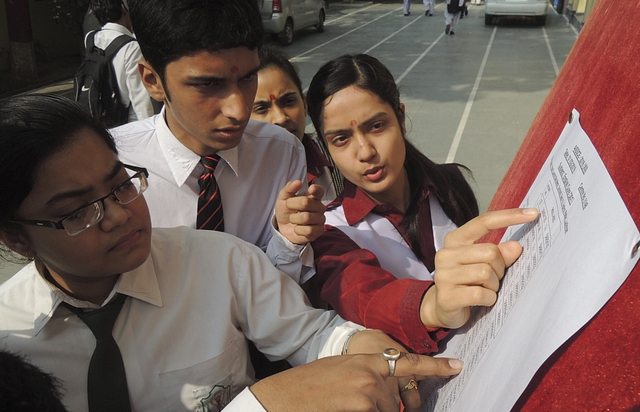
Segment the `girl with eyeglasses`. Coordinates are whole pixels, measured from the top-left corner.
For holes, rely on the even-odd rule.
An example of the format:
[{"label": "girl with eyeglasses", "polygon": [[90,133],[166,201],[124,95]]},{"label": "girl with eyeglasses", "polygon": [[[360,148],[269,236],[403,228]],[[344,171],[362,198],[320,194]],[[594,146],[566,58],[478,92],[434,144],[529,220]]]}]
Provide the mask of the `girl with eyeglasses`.
[{"label": "girl with eyeglasses", "polygon": [[[372,404],[385,411],[398,410],[397,398],[390,388],[404,388],[412,376],[450,376],[460,371],[460,361],[403,355],[393,362],[398,380],[384,384],[393,369],[381,352],[398,344],[379,331],[368,330],[340,318],[333,312],[309,308],[298,285],[274,266],[258,248],[225,233],[184,228],[152,229],[143,193],[147,185],[145,169],[120,163],[111,135],[96,123],[72,100],[49,95],[28,95],[0,101],[0,237],[5,259],[12,253],[32,261],[0,287],[0,347],[28,356],[31,363],[60,379],[65,387],[63,403],[72,411],[92,411],[98,397],[100,410],[119,411],[181,410],[297,411],[302,403],[318,411],[355,410],[355,405]],[[272,359],[285,359],[299,366],[256,383],[252,376],[247,347],[247,337]],[[95,317],[115,307],[120,304],[110,335],[101,336]],[[402,394],[413,411],[421,404],[416,390]],[[104,357],[107,346],[110,360],[102,364],[92,359]],[[374,353],[360,356],[326,356],[360,352]],[[119,384],[119,390],[105,389]]]}]

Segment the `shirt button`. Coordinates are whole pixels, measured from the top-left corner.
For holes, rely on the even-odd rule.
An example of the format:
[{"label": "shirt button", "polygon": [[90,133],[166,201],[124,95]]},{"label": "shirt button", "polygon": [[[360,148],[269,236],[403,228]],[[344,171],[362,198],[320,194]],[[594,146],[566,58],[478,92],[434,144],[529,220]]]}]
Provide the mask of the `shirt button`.
[{"label": "shirt button", "polygon": [[431,345],[428,341],[424,340],[423,339],[423,344],[425,348],[430,349],[431,349],[432,346]]}]

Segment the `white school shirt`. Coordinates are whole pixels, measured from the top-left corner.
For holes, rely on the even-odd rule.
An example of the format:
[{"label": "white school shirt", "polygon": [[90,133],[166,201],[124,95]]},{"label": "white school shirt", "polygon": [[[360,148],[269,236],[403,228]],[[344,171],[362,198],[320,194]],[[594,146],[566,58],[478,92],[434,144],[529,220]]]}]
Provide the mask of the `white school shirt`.
[{"label": "white school shirt", "polygon": [[[314,274],[313,253],[311,246],[293,244],[276,230],[273,224],[275,206],[279,191],[290,181],[303,180],[303,187],[307,188],[305,151],[300,141],[282,127],[258,121],[250,120],[238,146],[232,149],[216,152],[221,158],[213,174],[221,191],[225,231],[261,248],[276,267],[287,274],[299,283],[303,283]],[[164,107],[160,114],[143,121],[127,124],[111,130],[117,144],[120,158],[124,163],[144,167],[150,171],[149,186],[144,195],[150,210],[153,227],[167,227],[186,226],[195,228],[199,190],[198,181],[203,169],[199,156],[180,142],[169,129],[166,123]]]},{"label": "white school shirt", "polygon": [[[429,281],[433,280],[433,275],[415,255],[406,241],[391,222],[386,218],[375,213],[369,213],[361,220],[350,226],[345,215],[344,207],[342,204],[325,212],[326,225],[339,229],[361,248],[371,251],[379,261],[381,267],[395,276],[399,279],[410,278]],[[435,251],[442,249],[446,235],[457,228],[444,211],[434,194],[427,197],[429,203],[434,243]]]},{"label": "white school shirt", "polygon": [[[228,234],[183,228],[153,229],[150,257],[139,267],[122,275],[107,302],[118,292],[128,296],[113,329],[113,335],[122,353],[133,411],[217,411],[229,403],[225,411],[262,410],[250,391],[245,391],[236,403],[229,401],[254,381],[245,337],[256,343],[258,349],[273,360],[286,358],[292,365],[299,365],[325,356],[338,355],[349,333],[363,327],[341,319],[335,312],[314,309],[309,306],[301,288],[288,277],[274,268],[264,254],[254,246]],[[54,374],[64,382],[63,402],[71,412],[87,411],[87,371],[96,342],[92,332],[78,317],[60,303],[64,301],[76,307],[98,307],[91,303],[71,298],[41,276],[32,262],[0,286],[0,348],[27,355],[29,360],[46,372]],[[245,409],[253,403],[256,408]]]},{"label": "white school shirt", "polygon": [[[144,59],[141,50],[137,41],[132,41],[123,46],[112,59],[112,63],[118,84],[121,100],[124,106],[129,106],[129,122],[150,117],[154,114],[154,110],[150,96],[143,84],[138,71],[138,62]],[[128,29],[121,25],[116,23],[106,23],[100,31],[96,32],[94,39],[94,44],[99,48],[104,50],[118,37],[124,34],[136,38]]]}]

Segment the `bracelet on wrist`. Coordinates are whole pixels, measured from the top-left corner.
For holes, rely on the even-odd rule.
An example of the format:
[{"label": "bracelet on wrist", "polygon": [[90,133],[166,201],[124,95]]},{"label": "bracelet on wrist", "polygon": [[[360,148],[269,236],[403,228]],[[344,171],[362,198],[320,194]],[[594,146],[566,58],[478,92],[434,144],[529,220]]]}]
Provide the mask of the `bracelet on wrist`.
[{"label": "bracelet on wrist", "polygon": [[342,352],[341,350],[341,355],[345,355],[348,354],[348,347],[351,340],[356,334],[362,331],[363,330],[357,329],[359,330],[354,330],[349,333],[343,345]]}]

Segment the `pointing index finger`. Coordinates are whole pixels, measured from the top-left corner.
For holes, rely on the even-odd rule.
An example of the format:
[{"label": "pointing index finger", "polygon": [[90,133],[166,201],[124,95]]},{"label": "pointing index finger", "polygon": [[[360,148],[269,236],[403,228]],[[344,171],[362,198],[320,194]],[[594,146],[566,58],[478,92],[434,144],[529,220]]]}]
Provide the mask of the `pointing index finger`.
[{"label": "pointing index finger", "polygon": [[[405,377],[409,376],[413,377],[417,380],[429,379],[438,377],[445,378],[458,374],[464,365],[460,360],[448,358],[436,358],[431,356],[408,353],[402,353],[400,358],[396,362],[395,377]],[[375,360],[372,364],[377,371],[386,379],[389,375],[389,366],[387,361],[381,355],[373,355]]]},{"label": "pointing index finger", "polygon": [[538,216],[538,210],[534,208],[513,208],[515,209],[498,210],[485,213],[471,220],[464,225],[448,234],[445,239],[445,247],[469,245],[473,244],[492,231],[510,226],[531,222]]},{"label": "pointing index finger", "polygon": [[289,199],[290,198],[296,196],[296,194],[302,187],[302,181],[298,180],[288,182],[285,186],[280,192],[278,197],[280,201]]},{"label": "pointing index finger", "polygon": [[307,192],[307,195],[311,198],[317,200],[321,200],[325,192],[323,188],[320,186],[316,184],[311,184]]}]

